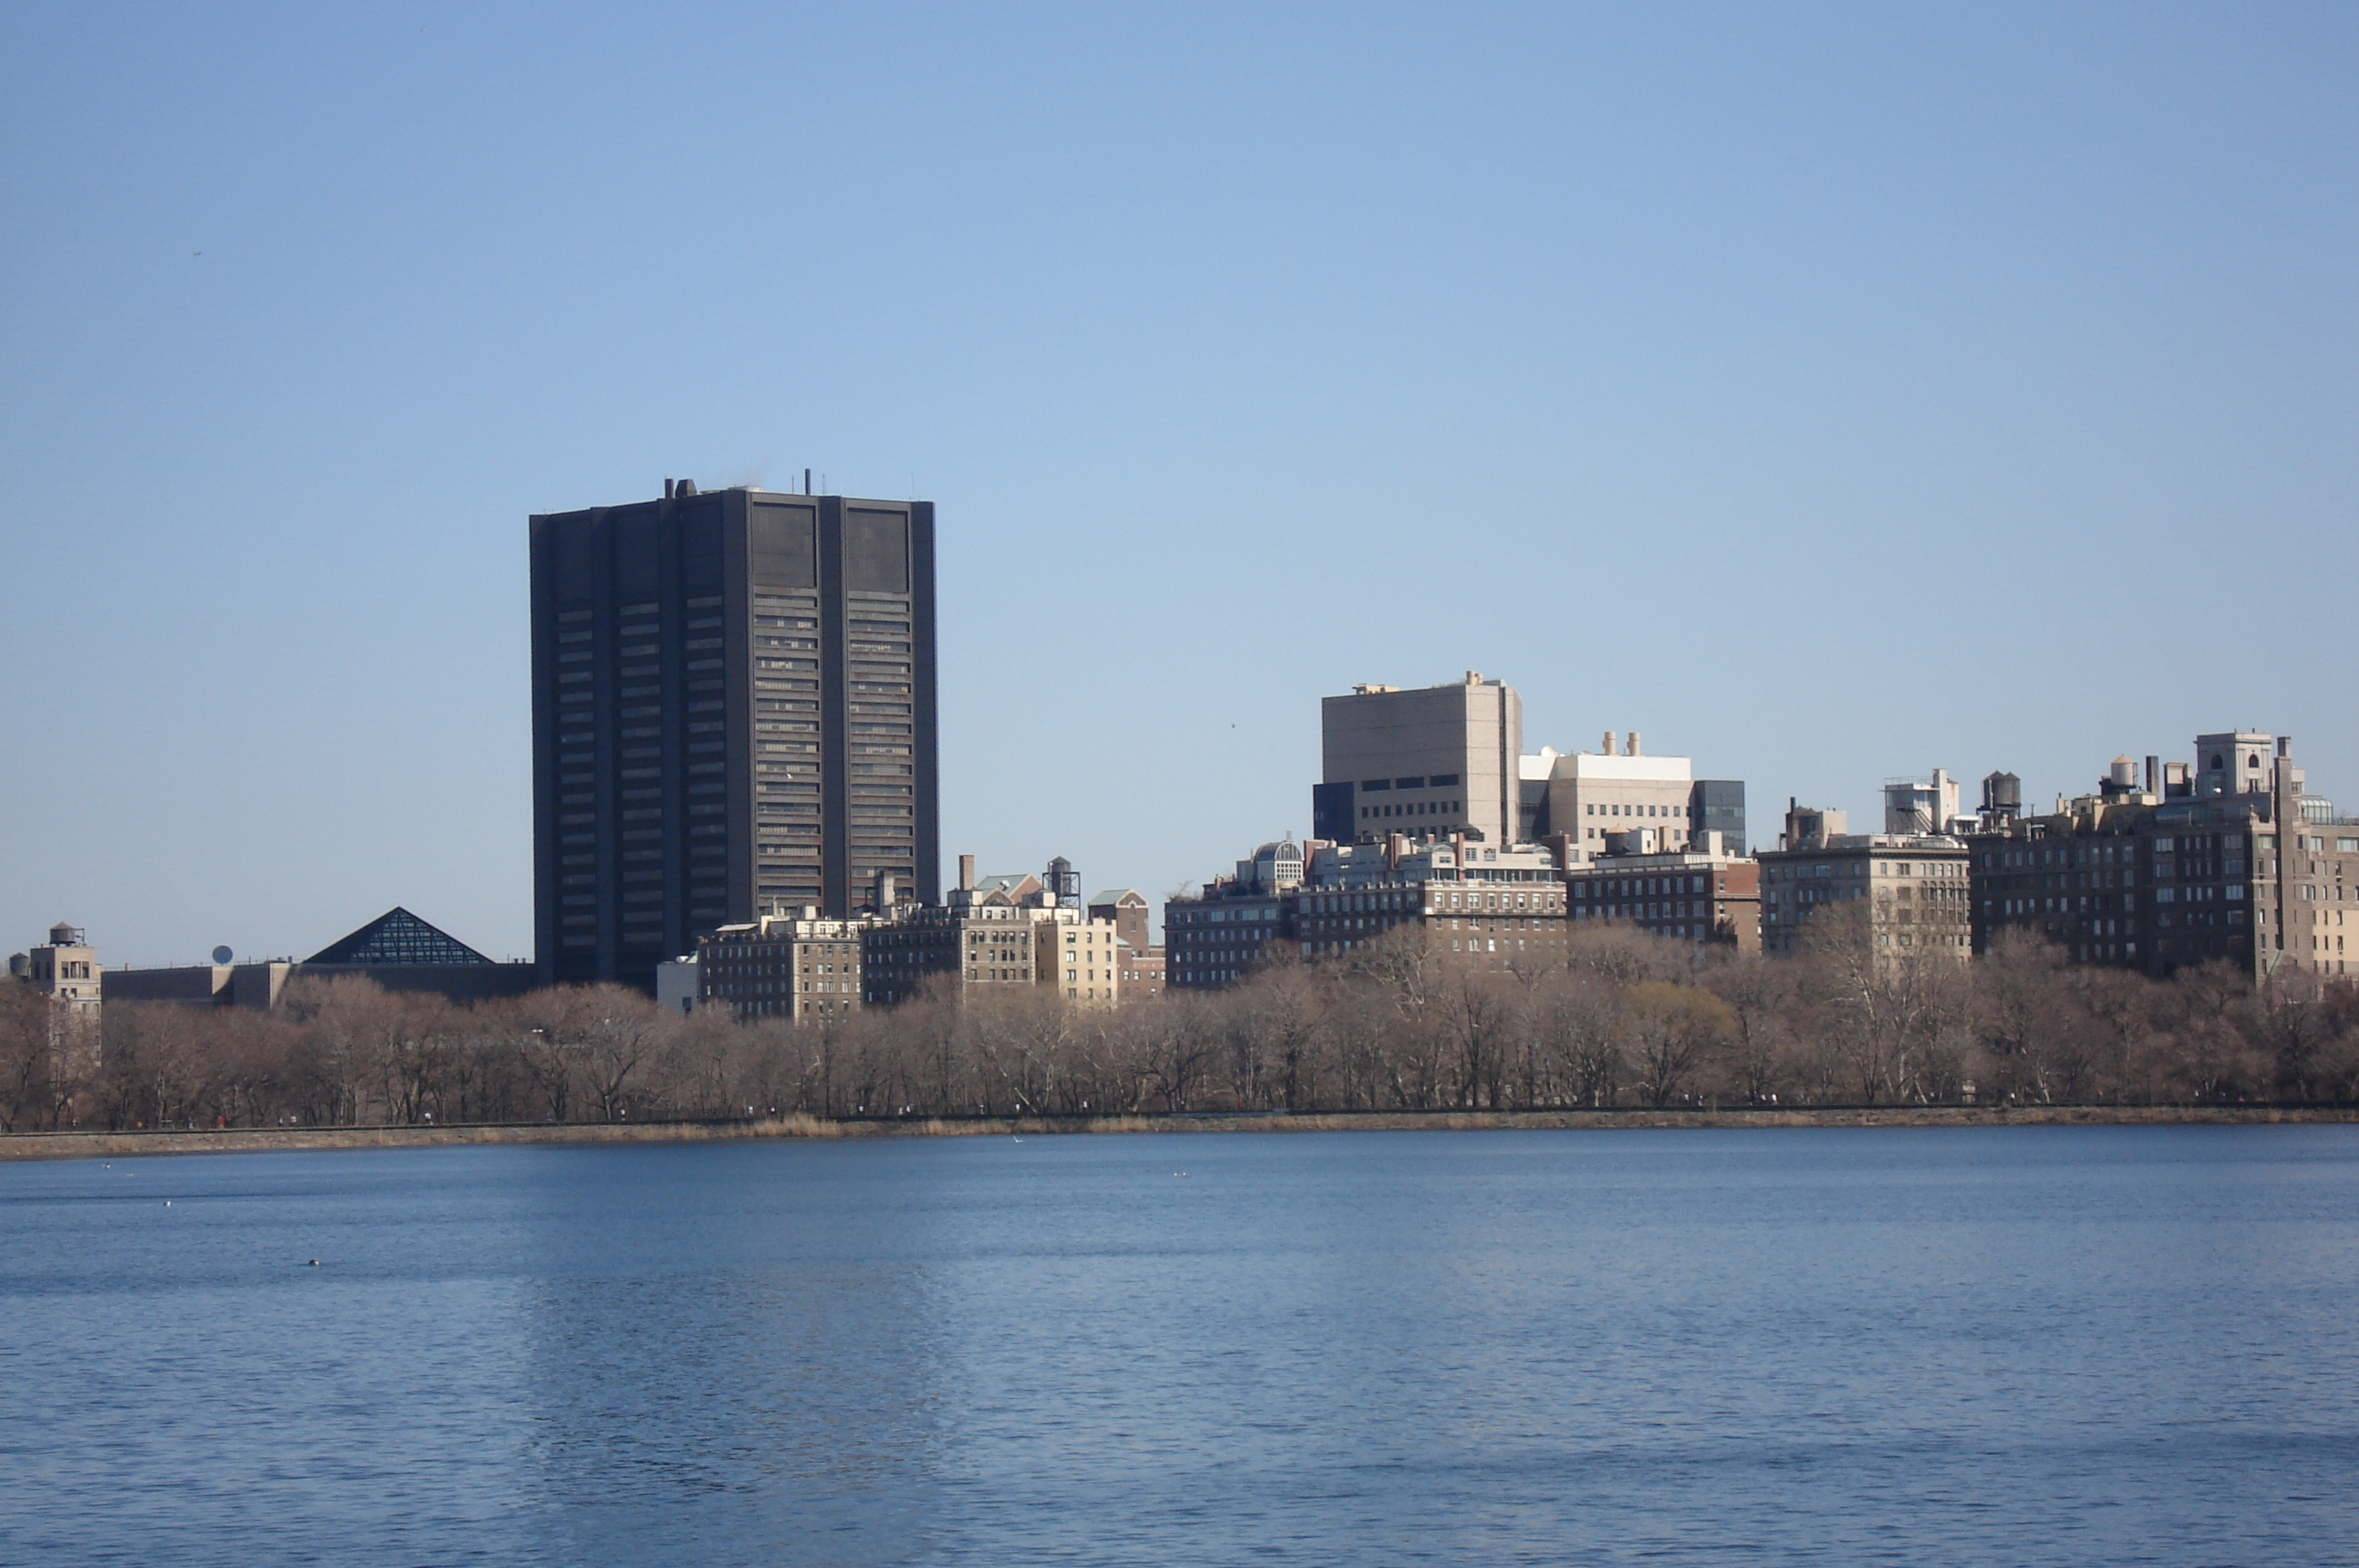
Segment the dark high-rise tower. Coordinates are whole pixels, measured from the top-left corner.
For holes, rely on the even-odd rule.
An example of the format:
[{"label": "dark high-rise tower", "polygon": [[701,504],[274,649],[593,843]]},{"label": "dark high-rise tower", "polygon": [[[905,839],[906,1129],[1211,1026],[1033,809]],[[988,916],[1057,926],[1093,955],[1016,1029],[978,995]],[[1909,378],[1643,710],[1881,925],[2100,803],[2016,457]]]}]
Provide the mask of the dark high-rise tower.
[{"label": "dark high-rise tower", "polygon": [[814,905],[836,917],[887,898],[939,900],[932,505],[729,489],[705,494],[668,482],[663,500],[531,517],[538,962],[549,983],[616,980],[652,989],[655,964],[690,947],[696,934],[772,909]]}]

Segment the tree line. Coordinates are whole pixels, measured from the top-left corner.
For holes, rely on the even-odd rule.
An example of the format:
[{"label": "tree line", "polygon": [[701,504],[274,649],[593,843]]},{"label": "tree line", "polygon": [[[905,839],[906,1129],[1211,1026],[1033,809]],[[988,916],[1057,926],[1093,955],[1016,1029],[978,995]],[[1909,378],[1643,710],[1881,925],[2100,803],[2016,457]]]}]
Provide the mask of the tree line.
[{"label": "tree line", "polygon": [[796,1114],[830,1117],[1951,1105],[2328,1103],[2359,1101],[2359,985],[2285,974],[2256,985],[2223,964],[2158,981],[2121,969],[2075,965],[2033,934],[2015,932],[1971,965],[1931,955],[1878,961],[1842,909],[1820,916],[1796,957],[1767,960],[1609,926],[1574,931],[1564,953],[1527,970],[1484,971],[1408,927],[1337,961],[1275,947],[1238,986],[1107,1009],[1071,1005],[1044,988],[993,996],[944,985],[903,1005],[825,1023],[734,1018],[717,1007],[675,1016],[624,986],[564,987],[470,1007],[352,978],[292,981],[276,1010],[108,1003],[95,1068],[68,1076],[49,1047],[47,1004],[26,986],[0,986],[0,1130],[721,1119]]}]

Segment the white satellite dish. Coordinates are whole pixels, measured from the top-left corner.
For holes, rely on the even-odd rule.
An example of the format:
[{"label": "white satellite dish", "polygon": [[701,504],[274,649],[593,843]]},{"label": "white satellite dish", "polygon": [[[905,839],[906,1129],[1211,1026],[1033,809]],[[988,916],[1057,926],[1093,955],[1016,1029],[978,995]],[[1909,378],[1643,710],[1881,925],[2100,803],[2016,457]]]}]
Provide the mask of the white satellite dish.
[{"label": "white satellite dish", "polygon": [[214,964],[224,965],[231,964],[234,955],[233,950],[228,945],[218,945],[212,950],[212,960]]}]

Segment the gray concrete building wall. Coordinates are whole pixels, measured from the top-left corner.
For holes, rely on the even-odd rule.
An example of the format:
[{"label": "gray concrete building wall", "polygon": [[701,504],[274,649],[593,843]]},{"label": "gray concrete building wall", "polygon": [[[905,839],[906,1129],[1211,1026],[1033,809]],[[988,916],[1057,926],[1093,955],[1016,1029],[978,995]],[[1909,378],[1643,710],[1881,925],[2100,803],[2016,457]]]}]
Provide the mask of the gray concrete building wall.
[{"label": "gray concrete building wall", "polygon": [[1401,832],[1420,837],[1445,836],[1470,829],[1494,845],[1515,842],[1518,835],[1522,720],[1520,698],[1513,688],[1471,671],[1457,684],[1407,690],[1370,684],[1321,701],[1322,772],[1313,802],[1314,837],[1347,842]]},{"label": "gray concrete building wall", "polygon": [[221,964],[201,964],[109,971],[104,979],[106,999],[121,1001],[192,1003],[266,1010],[277,1006],[293,980],[321,981],[349,976],[368,979],[388,991],[431,994],[466,1004],[527,994],[539,984],[537,967],[529,964],[342,964],[267,961]]}]

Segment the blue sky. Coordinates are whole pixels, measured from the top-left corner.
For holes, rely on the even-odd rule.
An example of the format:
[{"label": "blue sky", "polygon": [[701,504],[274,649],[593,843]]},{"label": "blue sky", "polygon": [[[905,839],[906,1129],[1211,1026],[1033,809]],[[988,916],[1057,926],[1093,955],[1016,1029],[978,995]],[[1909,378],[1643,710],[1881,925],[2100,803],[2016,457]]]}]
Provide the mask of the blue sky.
[{"label": "blue sky", "polygon": [[525,517],[649,496],[668,475],[933,498],[940,517],[946,851],[1016,870],[1067,854],[1089,882],[1165,893],[1309,819],[1320,697],[1363,681],[1427,685],[1478,668],[1524,692],[1529,745],[1582,747],[1610,726],[1749,784],[1757,837],[1788,796],[1869,813],[1887,775],[2014,769],[2036,801],[2086,787],[2116,752],[2184,757],[2200,729],[2291,731],[2319,789],[2359,807],[2354,658],[2359,13],[2345,5],[1946,6],[9,6],[0,32],[0,950],[73,920],[115,961],[308,952],[398,902],[499,957],[531,951]]}]

